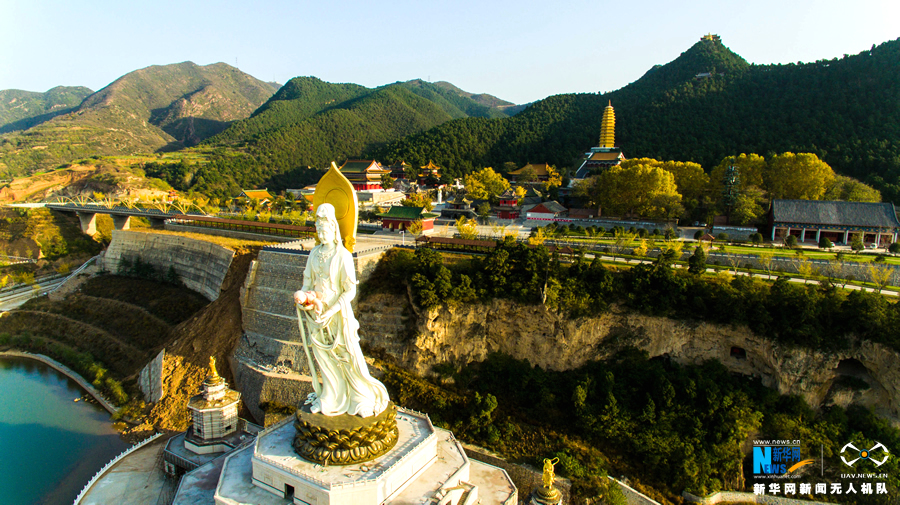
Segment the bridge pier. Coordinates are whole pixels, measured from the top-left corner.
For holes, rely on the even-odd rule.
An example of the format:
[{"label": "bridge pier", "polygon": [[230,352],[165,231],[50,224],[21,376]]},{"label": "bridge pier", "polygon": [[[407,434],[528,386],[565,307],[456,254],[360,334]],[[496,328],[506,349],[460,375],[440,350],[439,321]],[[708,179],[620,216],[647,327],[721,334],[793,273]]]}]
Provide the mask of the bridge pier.
[{"label": "bridge pier", "polygon": [[123,215],[118,215],[114,214],[112,215],[114,227],[117,230],[130,230],[130,220],[131,216]]},{"label": "bridge pier", "polygon": [[81,212],[77,212],[80,223],[83,234],[84,233],[91,236],[97,233],[96,222],[96,213]]},{"label": "bridge pier", "polygon": [[165,221],[168,217],[162,217],[158,218],[150,217],[149,219],[151,226],[151,228],[156,229],[165,229]]}]

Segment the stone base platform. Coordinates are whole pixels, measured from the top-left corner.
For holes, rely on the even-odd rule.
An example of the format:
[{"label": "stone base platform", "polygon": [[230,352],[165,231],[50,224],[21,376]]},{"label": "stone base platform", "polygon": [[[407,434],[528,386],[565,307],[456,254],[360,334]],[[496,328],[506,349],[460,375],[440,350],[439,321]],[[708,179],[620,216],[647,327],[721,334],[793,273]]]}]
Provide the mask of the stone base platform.
[{"label": "stone base platform", "polygon": [[260,434],[255,445],[233,452],[224,463],[214,497],[216,504],[254,503],[261,505],[335,505],[352,504],[357,505],[442,503],[449,504],[496,503],[513,505],[517,503],[517,490],[504,470],[467,459],[462,447],[448,431],[433,427],[427,416],[398,408],[397,419],[399,438],[397,445],[385,455],[368,462],[349,466],[321,466],[302,459],[292,450],[291,443],[296,432],[290,417]]}]

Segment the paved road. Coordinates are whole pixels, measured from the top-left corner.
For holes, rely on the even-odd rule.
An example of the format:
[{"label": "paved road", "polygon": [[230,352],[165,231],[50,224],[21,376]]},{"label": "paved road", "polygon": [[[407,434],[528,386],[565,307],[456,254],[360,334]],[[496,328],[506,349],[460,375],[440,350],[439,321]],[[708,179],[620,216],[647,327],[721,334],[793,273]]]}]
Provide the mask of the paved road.
[{"label": "paved road", "polygon": [[62,284],[68,277],[61,277],[53,276],[52,278],[41,280],[37,280],[36,284],[32,286],[24,286],[8,293],[0,294],[0,312],[12,310],[22,305],[33,297],[44,295]]}]

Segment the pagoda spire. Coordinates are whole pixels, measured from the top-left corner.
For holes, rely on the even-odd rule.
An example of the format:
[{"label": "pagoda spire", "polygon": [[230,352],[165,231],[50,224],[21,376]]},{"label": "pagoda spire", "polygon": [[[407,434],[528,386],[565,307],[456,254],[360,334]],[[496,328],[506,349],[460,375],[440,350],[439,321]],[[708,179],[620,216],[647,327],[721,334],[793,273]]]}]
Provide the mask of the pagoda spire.
[{"label": "pagoda spire", "polygon": [[614,131],[615,129],[615,116],[613,107],[611,105],[611,100],[608,105],[604,110],[601,122],[601,130],[599,142],[599,148],[611,148],[615,147]]}]

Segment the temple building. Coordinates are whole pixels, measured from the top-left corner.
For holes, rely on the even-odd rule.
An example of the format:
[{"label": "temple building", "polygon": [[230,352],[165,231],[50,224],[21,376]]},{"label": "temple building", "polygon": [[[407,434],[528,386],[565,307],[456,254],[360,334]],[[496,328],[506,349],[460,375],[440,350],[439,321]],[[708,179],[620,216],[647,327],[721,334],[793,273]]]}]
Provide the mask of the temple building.
[{"label": "temple building", "polygon": [[591,148],[590,152],[585,153],[584,160],[576,172],[575,179],[584,179],[590,175],[592,170],[606,168],[619,165],[625,158],[620,148],[615,146],[615,116],[613,108],[610,101],[609,104],[604,110],[601,122],[601,131],[599,141],[599,146]]},{"label": "temple building", "polygon": [[407,171],[412,165],[409,164],[402,160],[401,160],[388,167],[390,171],[390,176],[395,179],[405,179]]},{"label": "temple building", "polygon": [[[508,173],[512,182],[516,182],[525,170],[532,170],[538,181],[542,181],[541,182],[549,180],[550,174],[550,165],[546,163],[535,164],[529,163],[519,169]],[[534,182],[532,181],[524,181],[527,182]]]},{"label": "temple building", "polygon": [[428,164],[420,167],[420,173],[419,175],[421,179],[425,179],[429,177],[440,178],[441,167],[435,165],[430,159]]},{"label": "temple building", "polygon": [[895,208],[892,203],[879,203],[803,200],[774,200],[768,218],[771,229],[771,240],[775,240],[776,236],[786,237],[790,235],[796,236],[800,243],[814,239],[817,244],[823,236],[836,244],[849,244],[856,234],[862,234],[864,243],[879,246],[897,241],[900,228]]},{"label": "temple building", "polygon": [[374,160],[348,160],[340,167],[339,171],[350,181],[356,191],[365,191],[382,189],[381,183],[381,179],[384,174],[390,174],[392,170],[384,168],[381,164]]},{"label": "temple building", "polygon": [[521,209],[519,205],[519,200],[511,187],[502,194],[498,196],[498,204],[495,208],[499,219],[515,219],[519,218]]},{"label": "temple building", "polygon": [[245,190],[247,189],[241,191],[241,193],[233,199],[236,203],[241,201],[258,200],[261,207],[266,207],[274,198],[266,189],[258,190]]},{"label": "temple building", "polygon": [[461,217],[468,218],[476,218],[476,213],[472,205],[472,201],[466,198],[464,192],[457,192],[455,197],[453,200],[446,203],[441,211],[440,217],[456,220]]},{"label": "temple building", "polygon": [[395,230],[407,230],[413,221],[422,220],[423,232],[434,229],[434,221],[438,214],[430,213],[426,211],[424,207],[391,206],[387,213],[377,214],[382,220],[382,229]]}]

